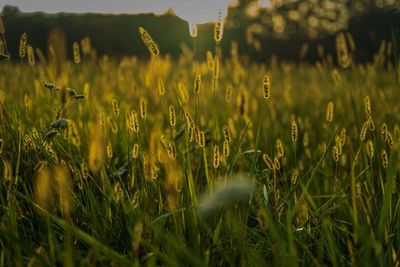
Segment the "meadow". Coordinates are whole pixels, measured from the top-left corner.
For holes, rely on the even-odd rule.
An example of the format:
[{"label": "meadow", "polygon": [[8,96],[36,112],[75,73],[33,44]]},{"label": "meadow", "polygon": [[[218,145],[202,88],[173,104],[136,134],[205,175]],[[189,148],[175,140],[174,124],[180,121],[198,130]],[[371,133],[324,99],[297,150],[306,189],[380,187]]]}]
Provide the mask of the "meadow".
[{"label": "meadow", "polygon": [[62,62],[52,48],[48,57],[29,46],[29,36],[21,36],[20,58],[0,62],[0,172],[0,266],[308,266],[400,266],[400,239],[399,156],[400,128],[400,67],[386,63],[385,48],[377,54],[374,63],[361,65],[351,61],[349,42],[338,36],[338,66],[331,57],[322,53],[319,63],[285,63],[276,58],[264,64],[252,63],[239,55],[234,43],[230,52],[221,53],[217,28],[216,50],[201,56],[204,60],[197,60],[192,48],[184,49],[178,61],[165,55],[145,29],[140,27],[136,32],[150,50],[146,61],[131,57],[95,56],[86,38],[72,47],[74,59]]}]

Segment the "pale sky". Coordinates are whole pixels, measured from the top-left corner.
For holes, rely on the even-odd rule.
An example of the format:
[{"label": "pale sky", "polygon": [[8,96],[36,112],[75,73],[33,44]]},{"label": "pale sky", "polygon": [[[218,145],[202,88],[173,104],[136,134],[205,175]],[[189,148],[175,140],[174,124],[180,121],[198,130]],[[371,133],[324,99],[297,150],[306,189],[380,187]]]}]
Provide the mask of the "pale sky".
[{"label": "pale sky", "polygon": [[0,0],[0,12],[5,5],[17,6],[23,12],[29,12],[42,11],[48,13],[57,13],[61,12],[76,13],[111,13],[115,14],[124,13],[130,14],[145,13],[163,14],[168,8],[172,8],[177,15],[183,19],[190,20],[195,23],[204,23],[216,20],[219,8],[225,14],[229,3],[235,3],[237,0]]}]

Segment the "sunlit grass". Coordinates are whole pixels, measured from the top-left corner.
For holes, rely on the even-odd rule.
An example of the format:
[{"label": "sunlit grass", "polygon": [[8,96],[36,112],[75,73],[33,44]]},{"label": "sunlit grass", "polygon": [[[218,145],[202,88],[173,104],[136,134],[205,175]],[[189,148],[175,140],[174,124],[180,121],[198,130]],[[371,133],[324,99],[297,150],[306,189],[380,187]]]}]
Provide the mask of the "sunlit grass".
[{"label": "sunlit grass", "polygon": [[2,62],[0,66],[0,126],[2,179],[0,183],[0,266],[35,264],[45,266],[61,265],[170,266],[241,265],[348,265],[395,266],[399,265],[400,215],[398,192],[400,160],[398,153],[400,137],[399,118],[399,81],[394,68],[382,69],[380,65],[357,66],[354,62],[348,69],[335,69],[326,60],[315,66],[271,63],[267,65],[243,63],[234,46],[230,55],[223,55],[217,45],[215,53],[209,52],[203,61],[193,61],[189,51],[176,61],[164,56],[148,32],[141,28],[140,32],[150,52],[148,61],[140,61],[136,58],[93,57],[89,51],[81,54],[78,43],[73,44],[74,62],[60,62],[56,55],[46,62],[37,59],[35,63]]}]

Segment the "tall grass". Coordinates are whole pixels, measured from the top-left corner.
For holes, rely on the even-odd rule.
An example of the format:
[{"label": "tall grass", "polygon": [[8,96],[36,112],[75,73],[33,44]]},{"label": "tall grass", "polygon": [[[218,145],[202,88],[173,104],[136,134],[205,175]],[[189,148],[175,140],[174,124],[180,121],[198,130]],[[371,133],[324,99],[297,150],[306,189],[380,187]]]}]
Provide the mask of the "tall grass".
[{"label": "tall grass", "polygon": [[[150,50],[149,61],[140,61],[132,56],[120,60],[106,56],[95,58],[91,52],[79,54],[79,43],[74,44],[74,62],[40,62],[30,65],[2,62],[0,66],[0,136],[1,140],[0,223],[0,266],[108,265],[121,266],[141,266],[272,265],[283,266],[312,265],[399,266],[400,216],[399,180],[400,94],[395,68],[382,69],[379,65],[353,66],[347,69],[334,69],[328,66],[294,65],[284,63],[276,65],[243,64],[236,53],[223,57],[220,50],[215,58],[211,53],[201,62],[187,61],[187,52],[177,62],[162,54],[149,32],[140,27],[141,37]],[[342,39],[339,44],[345,52]]]}]

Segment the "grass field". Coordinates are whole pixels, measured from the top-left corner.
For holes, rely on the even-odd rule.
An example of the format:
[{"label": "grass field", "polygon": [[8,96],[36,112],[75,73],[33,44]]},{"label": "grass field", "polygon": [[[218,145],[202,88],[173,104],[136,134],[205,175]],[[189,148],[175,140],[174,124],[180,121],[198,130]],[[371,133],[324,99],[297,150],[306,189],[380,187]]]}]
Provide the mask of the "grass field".
[{"label": "grass field", "polygon": [[19,63],[17,59],[0,63],[0,136],[1,140],[0,221],[0,266],[268,266],[400,266],[400,211],[399,184],[400,100],[399,74],[394,67],[384,68],[378,63],[362,66],[354,63],[346,69],[331,66],[325,58],[318,65],[280,63],[254,64],[240,60],[234,45],[231,54],[211,53],[201,61],[194,60],[189,48],[179,60],[171,60],[147,42],[151,54],[146,62],[133,58],[93,57],[89,50],[75,46],[75,62],[60,62],[56,56],[34,58],[31,50]]}]

